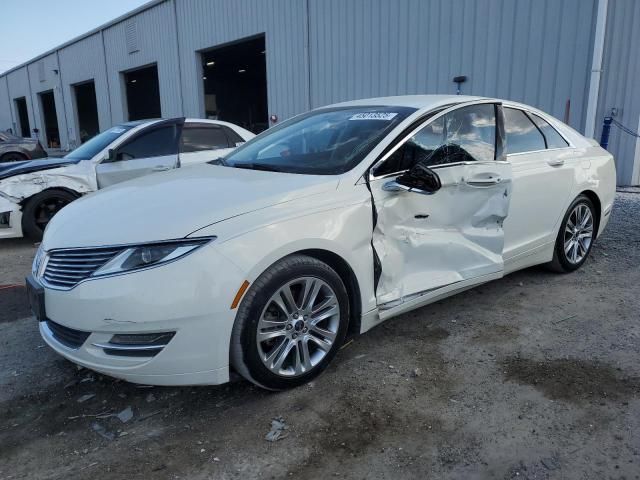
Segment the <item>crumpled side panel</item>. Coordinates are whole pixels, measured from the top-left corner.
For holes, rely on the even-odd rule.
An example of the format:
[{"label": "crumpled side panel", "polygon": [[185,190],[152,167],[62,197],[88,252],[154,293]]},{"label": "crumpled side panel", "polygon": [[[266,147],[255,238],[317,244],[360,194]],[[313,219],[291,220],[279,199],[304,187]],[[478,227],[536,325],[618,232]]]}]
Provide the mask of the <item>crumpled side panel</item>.
[{"label": "crumpled side panel", "polygon": [[65,188],[83,194],[98,190],[95,172],[95,165],[87,160],[80,163],[64,167],[19,175],[7,178],[0,181],[0,196],[13,202],[18,203],[42,191],[52,188]]},{"label": "crumpled side panel", "polygon": [[378,216],[378,220],[373,233],[373,245],[381,261],[382,271],[376,294],[378,305],[392,306],[403,302],[407,297],[479,276],[500,272],[503,268],[502,252],[504,244],[503,222],[508,214],[509,201],[511,189],[510,166],[496,164],[491,174],[502,177],[502,182],[498,185],[487,187],[469,186],[464,180],[482,174],[480,166],[466,166],[438,169],[443,187],[433,195],[423,195],[411,192],[383,192],[380,185],[372,186]]}]

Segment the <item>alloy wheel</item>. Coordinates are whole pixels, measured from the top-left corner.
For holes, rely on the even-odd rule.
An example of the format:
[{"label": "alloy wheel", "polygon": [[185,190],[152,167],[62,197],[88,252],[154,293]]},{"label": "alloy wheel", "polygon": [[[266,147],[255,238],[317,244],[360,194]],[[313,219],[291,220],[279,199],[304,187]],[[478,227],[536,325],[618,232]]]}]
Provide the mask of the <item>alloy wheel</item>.
[{"label": "alloy wheel", "polygon": [[332,348],[336,340],[341,321],[340,308],[336,294],[327,283],[317,277],[300,277],[289,282],[279,288],[271,297],[263,310],[259,320],[256,336],[258,352],[263,364],[272,372],[280,376],[291,377],[299,376],[309,372],[322,361]]},{"label": "alloy wheel", "polygon": [[569,215],[565,226],[564,239],[564,250],[567,260],[574,265],[579,264],[586,256],[592,243],[594,222],[591,210],[586,204],[581,203],[576,205]]}]

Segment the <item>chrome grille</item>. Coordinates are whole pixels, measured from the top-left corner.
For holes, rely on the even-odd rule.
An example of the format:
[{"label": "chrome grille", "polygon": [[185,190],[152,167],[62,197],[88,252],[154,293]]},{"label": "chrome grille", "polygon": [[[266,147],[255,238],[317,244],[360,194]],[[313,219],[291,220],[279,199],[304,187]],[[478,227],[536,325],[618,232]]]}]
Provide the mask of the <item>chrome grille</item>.
[{"label": "chrome grille", "polygon": [[72,288],[81,281],[89,277],[99,268],[125,249],[122,247],[106,247],[104,248],[95,248],[73,249],[53,251],[49,253],[44,273],[43,278],[49,285],[62,288]]}]

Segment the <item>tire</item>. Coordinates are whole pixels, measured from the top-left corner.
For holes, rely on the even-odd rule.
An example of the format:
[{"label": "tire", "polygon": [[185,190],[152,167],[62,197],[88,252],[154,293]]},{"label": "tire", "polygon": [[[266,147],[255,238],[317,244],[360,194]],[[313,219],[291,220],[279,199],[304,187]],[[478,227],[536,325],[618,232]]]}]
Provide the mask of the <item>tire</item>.
[{"label": "tire", "polygon": [[594,242],[597,231],[598,219],[596,210],[592,201],[586,196],[581,194],[572,202],[564,216],[555,243],[553,259],[547,266],[550,270],[561,273],[568,273],[576,270],[584,264],[588,257]]},{"label": "tire", "polygon": [[51,219],[56,214],[65,206],[77,198],[77,196],[70,192],[63,190],[54,189],[41,192],[35,195],[28,200],[23,209],[22,226],[24,236],[36,241],[42,240],[44,230]]},{"label": "tire", "polygon": [[[349,315],[349,304],[347,291],[339,275],[328,265],[312,257],[304,255],[291,255],[273,264],[251,286],[240,305],[231,335],[230,357],[231,365],[246,379],[263,388],[271,390],[283,390],[304,384],[321,373],[328,365],[336,354],[344,340],[347,331]],[[296,304],[294,310],[281,294],[286,291],[291,292],[291,298]],[[305,304],[305,292],[317,292],[306,297],[312,301]]]},{"label": "tire", "polygon": [[27,160],[27,157],[20,153],[16,152],[9,152],[0,157],[0,162],[12,162],[23,161]]}]

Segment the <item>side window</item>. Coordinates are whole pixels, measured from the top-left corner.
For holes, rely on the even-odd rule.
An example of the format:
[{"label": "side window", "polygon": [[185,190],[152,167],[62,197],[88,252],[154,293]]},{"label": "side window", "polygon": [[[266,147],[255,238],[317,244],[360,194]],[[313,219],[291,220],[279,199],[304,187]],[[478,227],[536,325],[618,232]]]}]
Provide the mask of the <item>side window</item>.
[{"label": "side window", "polygon": [[229,140],[230,144],[229,146],[234,147],[235,147],[237,143],[242,143],[246,141],[237,133],[232,129],[228,127],[224,126],[222,126],[222,128],[226,134]]},{"label": "side window", "polygon": [[220,149],[229,147],[229,141],[225,133],[221,127],[217,126],[185,126],[182,135],[181,153],[186,153]]},{"label": "side window", "polygon": [[118,148],[116,156],[117,161],[172,155],[177,153],[176,137],[177,129],[176,125],[171,125],[154,129],[144,133]]},{"label": "side window", "polygon": [[541,150],[545,150],[545,140],[538,129],[525,113],[521,110],[510,108],[504,108],[504,124],[506,139],[506,153],[510,154]]},{"label": "side window", "polygon": [[481,104],[461,108],[453,111],[429,123],[408,140],[373,173],[378,176],[403,171],[411,168],[418,163],[430,167],[447,164],[470,161],[493,161],[495,157],[495,106],[491,104]]},{"label": "side window", "polygon": [[534,114],[529,114],[533,121],[543,134],[546,140],[547,146],[548,149],[559,148],[564,148],[569,146],[566,140],[558,133],[554,127],[540,117]]}]

